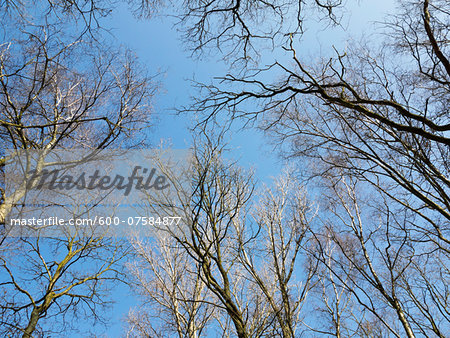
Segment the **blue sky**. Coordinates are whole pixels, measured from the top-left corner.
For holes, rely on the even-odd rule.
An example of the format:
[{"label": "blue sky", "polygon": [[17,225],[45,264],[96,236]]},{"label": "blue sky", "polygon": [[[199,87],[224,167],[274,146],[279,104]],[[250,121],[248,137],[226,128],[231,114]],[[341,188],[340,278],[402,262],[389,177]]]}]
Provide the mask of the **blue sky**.
[{"label": "blue sky", "polygon": [[[161,72],[162,85],[154,103],[155,125],[151,132],[150,140],[156,144],[163,140],[172,144],[174,148],[189,148],[192,138],[188,128],[193,122],[193,117],[186,114],[176,115],[174,108],[189,105],[190,97],[196,95],[195,89],[191,87],[190,80],[194,80],[209,83],[212,77],[224,74],[227,68],[219,58],[198,59],[194,60],[181,40],[180,36],[173,27],[174,19],[158,17],[148,20],[136,20],[129,11],[123,8],[110,18],[109,23],[113,29],[112,32],[119,42],[136,52],[141,61],[148,67],[150,73]],[[262,140],[262,134],[253,130],[244,132],[236,131],[228,141],[234,150],[233,157],[238,158],[245,167],[255,167],[261,177],[266,178],[272,175],[269,167],[274,168],[276,172],[280,166],[279,162]],[[270,166],[267,166],[269,158]]]},{"label": "blue sky", "polygon": [[[175,19],[164,17],[156,17],[149,20],[137,20],[123,4],[108,19],[108,26],[119,43],[135,51],[142,63],[148,68],[150,73],[156,73],[161,72],[161,89],[154,101],[155,126],[151,133],[151,139],[156,145],[161,140],[170,141],[174,148],[188,148],[191,142],[191,136],[187,127],[192,124],[192,118],[186,114],[179,116],[175,116],[173,108],[189,105],[190,97],[196,95],[195,89],[191,87],[189,80],[194,79],[202,82],[209,83],[213,77],[224,75],[228,68],[221,59],[219,53],[207,58],[193,59],[174,27]],[[312,21],[307,23],[308,29],[303,39],[303,46],[307,46],[306,54],[316,55],[320,52],[321,56],[332,52],[331,45],[344,49],[350,35],[358,40],[360,35],[369,32],[373,32],[374,26],[373,21],[382,19],[385,13],[392,13],[394,2],[385,0],[379,1],[363,1],[358,6],[356,1],[349,1],[350,6],[347,17],[343,24],[345,31],[340,28],[332,30],[321,23]],[[235,133],[229,141],[234,151],[234,157],[238,158],[245,167],[254,166],[259,177],[264,180],[279,171],[281,165],[261,133],[251,130]],[[268,52],[267,62],[282,59],[286,60],[286,55]]]},{"label": "blue sky", "polygon": [[[107,27],[111,28],[117,41],[135,51],[142,63],[148,67],[150,73],[161,72],[161,89],[154,101],[155,126],[151,131],[150,137],[155,146],[161,140],[168,141],[176,148],[188,148],[192,142],[188,127],[193,123],[189,115],[175,115],[173,108],[189,105],[190,97],[196,94],[188,80],[193,79],[209,83],[212,77],[223,75],[228,67],[220,60],[220,55],[203,59],[193,59],[181,40],[179,35],[173,27],[174,19],[159,17],[148,20],[136,20],[124,5],[114,12],[108,20]],[[321,28],[321,23],[311,22],[303,40],[303,46],[307,46],[306,54],[326,54],[332,52],[331,45],[344,49],[346,44],[350,43],[348,37],[352,36],[356,39],[366,32],[373,32],[374,26],[373,21],[382,20],[384,13],[393,13],[394,2],[386,0],[380,1],[362,1],[358,6],[357,1],[349,1],[349,19],[344,25],[345,31],[339,29]],[[228,140],[232,149],[231,156],[238,160],[243,167],[255,169],[256,177],[261,181],[268,182],[270,177],[278,175],[283,165],[262,134],[253,129],[233,133],[232,137]],[[114,295],[117,302],[113,310],[112,327],[107,331],[107,335],[113,337],[119,336],[123,333],[121,320],[135,303],[136,299],[128,293],[127,288],[121,286]],[[268,55],[268,60],[285,56],[273,53]]]}]

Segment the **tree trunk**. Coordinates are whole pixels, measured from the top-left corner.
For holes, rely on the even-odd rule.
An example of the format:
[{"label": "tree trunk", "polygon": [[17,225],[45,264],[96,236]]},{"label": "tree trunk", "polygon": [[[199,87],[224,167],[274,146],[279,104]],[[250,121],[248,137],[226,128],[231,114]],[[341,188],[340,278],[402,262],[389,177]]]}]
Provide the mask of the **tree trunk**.
[{"label": "tree trunk", "polygon": [[28,325],[27,326],[24,331],[23,338],[30,338],[32,337],[32,333],[34,332],[40,316],[41,312],[41,308],[39,307],[34,307],[31,313],[31,314]]}]

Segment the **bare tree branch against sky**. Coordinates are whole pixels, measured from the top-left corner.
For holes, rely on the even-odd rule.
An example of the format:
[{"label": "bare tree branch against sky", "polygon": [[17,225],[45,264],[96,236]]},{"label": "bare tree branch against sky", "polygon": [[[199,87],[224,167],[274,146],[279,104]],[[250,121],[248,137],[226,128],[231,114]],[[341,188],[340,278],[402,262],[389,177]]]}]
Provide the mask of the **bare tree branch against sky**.
[{"label": "bare tree branch against sky", "polygon": [[[148,194],[142,216],[179,216],[179,223],[152,220],[153,237],[132,237],[115,242],[108,238],[20,238],[16,241],[4,235],[0,247],[1,319],[4,333],[28,337],[67,328],[90,331],[77,323],[77,308],[103,321],[108,313],[95,307],[117,300],[110,336],[269,337],[446,337],[450,335],[449,291],[450,213],[450,8],[446,0],[350,1],[331,0],[223,1],[32,1],[1,0],[0,99],[1,168],[8,162],[5,149],[146,148],[162,143],[162,148],[189,148],[194,155],[183,185],[172,178],[178,194],[160,199]],[[0,221],[4,222],[13,207],[22,204],[25,194],[8,195],[4,183],[1,188]],[[123,281],[132,287],[107,296],[102,293]],[[72,286],[81,286],[81,293],[70,293]]]}]

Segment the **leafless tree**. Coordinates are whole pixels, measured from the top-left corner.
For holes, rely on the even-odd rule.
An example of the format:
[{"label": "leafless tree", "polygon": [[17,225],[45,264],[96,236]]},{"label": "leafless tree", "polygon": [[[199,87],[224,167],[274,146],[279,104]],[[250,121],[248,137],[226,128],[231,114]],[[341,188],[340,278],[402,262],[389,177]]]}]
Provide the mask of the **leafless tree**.
[{"label": "leafless tree", "polygon": [[132,284],[142,300],[142,308],[130,310],[127,320],[129,328],[127,336],[131,337],[154,336],[160,337],[174,334],[180,337],[199,337],[205,334],[206,330],[216,308],[211,303],[210,295],[205,284],[200,277],[200,266],[191,260],[186,252],[172,238],[157,232],[151,239],[145,240],[136,237],[131,241],[139,259],[128,265],[130,273],[133,277]]},{"label": "leafless tree", "polygon": [[309,232],[310,225],[316,211],[308,200],[306,192],[298,183],[294,177],[286,171],[274,183],[274,187],[265,189],[260,200],[255,202],[252,213],[259,231],[259,235],[252,238],[245,237],[245,229],[242,229],[239,240],[241,261],[249,275],[248,280],[255,285],[255,289],[263,294],[269,311],[273,317],[273,323],[262,331],[263,336],[296,337],[301,326],[304,314],[302,312],[306,298],[312,286],[312,279],[317,269],[316,263],[305,261],[304,248]]},{"label": "leafless tree", "polygon": [[[132,52],[116,50],[87,37],[80,40],[72,40],[65,35],[62,25],[53,25],[37,26],[33,23],[23,28],[21,21],[11,20],[3,23],[4,27],[3,33],[9,39],[2,44],[0,53],[0,101],[2,112],[0,117],[2,142],[3,149],[20,149],[43,150],[77,148],[100,149],[108,147],[113,143],[118,147],[131,147],[141,144],[144,139],[139,131],[149,126],[149,99],[153,96],[155,89],[150,77],[146,75]],[[0,221],[3,223],[8,210],[16,201],[9,200],[10,196],[5,196],[2,188],[3,203],[0,208]],[[4,165],[7,158],[3,157],[0,164]],[[24,195],[17,194],[16,199]]]},{"label": "leafless tree", "polygon": [[89,236],[76,233],[71,236],[51,238],[47,237],[30,237],[16,238],[12,241],[6,241],[1,250],[1,306],[0,311],[1,335],[31,337],[37,335],[75,331],[80,329],[76,319],[90,318],[94,322],[102,323],[104,319],[102,314],[110,303],[109,290],[114,286],[111,282],[117,283],[124,279],[119,264],[127,252],[122,244],[113,238],[94,235]]},{"label": "leafless tree", "polygon": [[[224,146],[205,136],[206,140],[194,149],[194,157],[190,176],[190,189],[180,187],[176,201],[154,201],[149,203],[149,210],[166,212],[163,216],[180,216],[181,220],[179,224],[156,225],[157,241],[149,240],[150,247],[143,247],[138,240],[135,245],[143,263],[132,269],[140,295],[154,305],[145,311],[131,313],[130,330],[144,332],[157,332],[163,336],[175,330],[180,335],[209,335],[218,331],[220,336],[259,337],[279,336],[294,337],[302,322],[301,308],[311,287],[311,282],[316,266],[305,263],[302,247],[307,241],[306,237],[314,210],[307,201],[305,192],[297,186],[294,179],[288,175],[277,181],[276,186],[261,193],[260,202],[255,202],[254,185],[250,174],[239,169],[236,164],[225,160],[222,153]],[[156,313],[166,331],[155,331],[153,326],[142,325],[142,318],[152,318]],[[192,328],[186,327],[187,323],[192,323]]]},{"label": "leafless tree", "polygon": [[186,189],[178,191],[178,201],[167,204],[177,206],[177,208],[163,208],[169,216],[175,216],[182,217],[182,221],[176,226],[161,226],[160,231],[166,232],[188,255],[193,261],[194,266],[198,266],[200,278],[210,292],[212,304],[216,304],[221,313],[216,316],[218,323],[226,330],[233,329],[236,334],[241,337],[249,337],[250,309],[245,306],[252,299],[245,299],[243,293],[246,283],[241,270],[237,263],[236,238],[236,224],[242,216],[244,208],[250,197],[252,190],[251,177],[245,178],[241,173],[239,169],[231,167],[220,159],[222,145],[206,144],[206,147],[195,152],[191,177],[192,192]]},{"label": "leafless tree", "polygon": [[[369,189],[362,184],[343,178],[341,182],[333,185],[331,194],[326,196],[330,202],[330,211],[334,216],[325,222],[322,232],[315,232],[316,248],[313,254],[325,267],[329,274],[329,279],[334,289],[338,285],[347,296],[347,301],[352,312],[347,318],[345,325],[358,335],[362,334],[366,335],[369,323],[385,335],[402,336],[404,331],[412,337],[418,334],[446,336],[445,310],[440,310],[440,306],[447,306],[442,294],[445,290],[445,265],[440,260],[441,253],[429,251],[429,245],[420,246],[409,237],[410,230],[408,226],[407,214],[398,214],[390,210],[386,200],[385,204],[372,196],[372,200],[368,201],[361,192]],[[417,264],[424,259],[428,262],[434,261],[433,270]],[[334,254],[329,254],[330,246],[335,250]],[[433,288],[429,288],[431,280],[435,282]],[[368,323],[367,318],[372,318]]]},{"label": "leafless tree", "polygon": [[[12,7],[2,7],[0,59],[0,133],[2,154],[0,166],[8,165],[10,158],[4,150],[41,151],[43,156],[54,149],[102,149],[110,147],[127,148],[145,145],[145,129],[151,124],[150,101],[157,87],[132,52],[117,48],[96,34],[87,34],[87,22],[75,23],[72,11],[77,6],[95,6],[94,2],[65,2],[31,3],[7,2]],[[108,305],[107,291],[112,285],[111,281],[122,281],[119,264],[126,251],[121,242],[97,232],[78,231],[52,237],[43,236],[8,238],[3,229],[0,256],[0,317],[1,335],[29,337],[73,328],[77,316],[101,321],[99,306]],[[8,214],[22,202],[28,187],[25,178],[24,183],[13,193],[4,190],[5,184],[1,185],[0,221],[3,225]],[[51,163],[37,161],[36,173],[50,167]],[[20,10],[23,15],[17,16],[10,10]],[[84,14],[83,7],[76,8]],[[75,201],[76,206],[84,201]],[[72,210],[73,215],[77,216],[76,210]]]},{"label": "leafless tree", "polygon": [[[363,332],[364,318],[380,326],[380,331],[395,336],[447,336],[450,329],[447,293],[450,221],[449,174],[450,143],[449,96],[450,71],[449,50],[449,5],[447,1],[401,1],[398,15],[389,16],[384,26],[385,42],[367,40],[352,44],[344,51],[335,50],[335,56],[312,64],[305,56],[304,47],[295,36],[286,30],[284,52],[291,57],[291,62],[275,62],[267,67],[234,69],[217,84],[203,87],[205,95],[193,105],[196,112],[203,111],[206,122],[228,111],[231,117],[253,118],[280,146],[289,161],[308,159],[307,175],[309,182],[327,186],[327,198],[323,200],[322,229],[313,231],[317,239],[317,251],[312,255],[328,270],[327,279],[351,295],[359,310],[351,306],[352,311],[362,322],[349,325],[354,332]],[[232,11],[223,22],[231,32],[234,15]],[[231,48],[241,48],[239,42],[230,40]],[[334,257],[325,249],[331,246],[336,248]],[[249,18],[247,24],[254,24]]]},{"label": "leafless tree", "polygon": [[326,20],[327,24],[338,25],[344,9],[342,0],[302,0],[298,1],[280,0],[268,2],[264,1],[250,1],[244,0],[228,1],[216,0],[208,2],[186,0],[180,8],[175,13],[179,20],[179,27],[190,47],[195,54],[202,54],[209,50],[216,54],[218,48],[224,55],[226,60],[232,64],[242,66],[256,62],[260,56],[261,48],[273,48],[281,46],[289,35],[300,35],[305,27],[305,22],[311,16]]}]

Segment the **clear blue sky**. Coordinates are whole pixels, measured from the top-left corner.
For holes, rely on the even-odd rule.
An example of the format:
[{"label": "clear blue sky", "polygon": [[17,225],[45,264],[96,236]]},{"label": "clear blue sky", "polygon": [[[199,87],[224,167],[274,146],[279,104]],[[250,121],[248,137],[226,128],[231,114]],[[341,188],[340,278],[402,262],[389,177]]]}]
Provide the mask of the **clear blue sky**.
[{"label": "clear blue sky", "polygon": [[[155,126],[151,132],[151,139],[156,144],[162,139],[171,142],[174,148],[189,148],[191,141],[191,136],[187,128],[192,122],[189,116],[183,115],[175,115],[172,108],[189,105],[190,96],[196,94],[195,90],[191,88],[188,79],[194,79],[209,83],[212,77],[223,75],[227,68],[221,61],[219,56],[205,60],[193,60],[185,49],[179,35],[172,27],[174,21],[166,18],[154,18],[150,20],[139,20],[135,19],[125,5],[113,13],[107,23],[118,42],[134,50],[140,59],[148,68],[151,73],[162,72],[161,80],[162,86],[161,90],[155,99],[154,113],[157,118]],[[350,17],[346,26],[347,32],[336,30],[320,29],[320,24],[310,23],[304,42],[312,55],[316,52],[327,53],[331,52],[331,45],[338,47],[344,47],[348,40],[347,36],[351,35],[357,38],[365,32],[373,32],[373,21],[382,19],[384,13],[392,13],[394,2],[386,0],[380,1],[362,1],[359,6],[356,1],[349,1]],[[233,150],[231,155],[240,161],[244,167],[255,169],[256,177],[262,181],[268,181],[269,177],[278,175],[282,165],[262,135],[254,130],[249,130],[235,133],[229,141]],[[111,337],[123,335],[121,319],[127,314],[129,307],[134,305],[136,300],[133,296],[129,295],[127,289],[122,287],[114,295],[117,302],[113,310],[112,326],[106,334]],[[282,58],[282,55],[272,54],[269,58]]]}]

